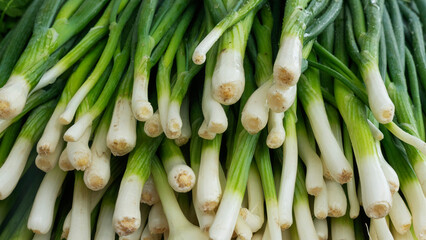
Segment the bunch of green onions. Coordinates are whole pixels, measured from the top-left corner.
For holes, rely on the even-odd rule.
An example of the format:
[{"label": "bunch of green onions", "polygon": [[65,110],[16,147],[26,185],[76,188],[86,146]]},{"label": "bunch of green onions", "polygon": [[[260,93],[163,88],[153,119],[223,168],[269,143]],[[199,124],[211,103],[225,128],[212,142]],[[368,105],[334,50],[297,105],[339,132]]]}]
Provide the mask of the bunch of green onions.
[{"label": "bunch of green onions", "polygon": [[283,3],[277,0],[23,0],[0,3],[0,239],[41,240],[53,239],[86,240],[211,239],[215,240],[244,239],[302,239],[426,239],[426,127],[424,119],[426,112],[426,0],[288,0]]}]

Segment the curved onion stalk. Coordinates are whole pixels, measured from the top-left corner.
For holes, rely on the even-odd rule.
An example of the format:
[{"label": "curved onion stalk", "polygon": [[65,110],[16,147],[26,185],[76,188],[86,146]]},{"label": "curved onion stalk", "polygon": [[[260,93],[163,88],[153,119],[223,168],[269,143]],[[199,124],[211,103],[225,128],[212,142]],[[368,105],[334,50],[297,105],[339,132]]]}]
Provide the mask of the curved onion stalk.
[{"label": "curved onion stalk", "polygon": [[37,152],[41,155],[47,155],[53,152],[57,149],[57,145],[60,140],[62,136],[64,127],[59,121],[59,117],[65,109],[68,102],[78,89],[81,85],[101,54],[104,44],[99,44],[82,59],[79,65],[71,75],[68,80],[52,115],[37,145]]},{"label": "curved onion stalk", "polygon": [[83,172],[75,172],[75,182],[72,207],[71,213],[72,213],[71,217],[69,233],[67,239],[71,240],[84,239],[90,239],[91,232],[90,225],[90,216],[91,212],[90,205],[90,196],[91,194],[89,189],[85,185],[83,179]]},{"label": "curved onion stalk", "polygon": [[197,185],[197,200],[201,206],[201,210],[205,212],[210,212],[215,210],[219,204],[222,193],[222,189],[220,184],[219,175],[219,167],[220,163],[219,159],[220,149],[222,138],[222,134],[216,136],[213,140],[203,140],[201,152],[200,162]]},{"label": "curved onion stalk", "polygon": [[391,205],[391,195],[389,187],[384,174],[380,165],[380,159],[375,145],[375,141],[370,130],[367,122],[365,118],[366,114],[364,105],[354,96],[352,92],[345,87],[340,83],[335,81],[335,94],[339,110],[346,124],[355,155],[357,163],[362,195],[362,201],[364,209],[368,217],[378,218],[386,216],[390,209]]},{"label": "curved onion stalk", "polygon": [[[131,107],[131,94],[133,75],[133,63],[134,61],[132,56],[129,68],[123,78],[118,90],[117,96],[115,100],[113,113],[106,140],[108,148],[110,149],[113,155],[117,156],[121,156],[125,155],[134,149],[136,142],[137,137],[136,124],[136,120],[133,115]],[[156,135],[159,136],[160,134]]]},{"label": "curved onion stalk", "polygon": [[272,149],[274,149],[278,148],[282,146],[285,140],[285,131],[283,123],[284,115],[284,113],[278,113],[271,111],[269,111],[268,126],[268,135],[266,141],[267,146]]},{"label": "curved onion stalk", "polygon": [[202,102],[202,110],[204,118],[206,122],[206,128],[209,132],[218,133],[223,133],[227,129],[228,125],[228,120],[224,109],[222,105],[213,98],[212,93],[212,88],[211,84],[214,67],[216,63],[215,59],[216,57],[217,49],[216,47],[207,55],[208,59],[205,68],[205,76],[203,89]]},{"label": "curved onion stalk", "polygon": [[[152,24],[152,22],[158,1],[144,1],[141,5],[141,12],[138,26],[138,43],[135,56],[135,62],[133,88],[132,101],[132,108],[135,118],[140,121],[145,121],[151,117],[153,113],[153,109],[150,102],[148,100],[148,86],[150,77],[151,61],[153,59],[151,55],[155,53],[154,48],[160,41],[164,37],[168,31],[177,21],[190,2],[187,0],[182,0],[174,1],[158,25]],[[173,42],[173,39],[166,43],[169,44]],[[180,46],[178,42],[176,46]]]},{"label": "curved onion stalk", "polygon": [[328,209],[329,211],[328,202],[328,194],[327,187],[325,183],[325,180],[323,180],[323,185],[322,189],[315,198],[314,201],[314,216],[319,219],[325,219],[328,215]]},{"label": "curved onion stalk", "polygon": [[262,84],[249,98],[243,109],[241,116],[241,121],[243,126],[249,133],[253,134],[257,133],[265,127],[268,122],[268,118],[269,108],[267,104],[266,98],[268,89],[273,85],[271,79]]},{"label": "curved onion stalk", "polygon": [[61,114],[60,119],[61,124],[69,124],[72,120],[79,106],[92,89],[102,77],[102,76],[110,63],[111,59],[112,59],[120,39],[123,29],[130,18],[137,5],[139,4],[139,0],[129,0],[128,4],[125,7],[121,13],[118,20],[118,13],[114,12],[115,14],[110,16],[110,25],[109,29],[110,31],[107,43],[103,52],[100,58],[93,71],[82,85],[77,91],[68,103],[65,111]]},{"label": "curved onion stalk", "polygon": [[255,158],[260,175],[265,199],[267,215],[267,221],[266,228],[267,226],[269,236],[273,239],[281,239],[281,229],[278,220],[278,202],[276,194],[274,179],[269,152],[268,148],[265,146],[263,141],[265,138],[266,133],[265,132],[261,134],[261,138],[256,148],[255,154]]},{"label": "curved onion stalk", "polygon": [[129,61],[132,35],[134,28],[131,29],[122,48],[120,42],[115,51],[113,61],[113,67],[107,80],[101,92],[98,97],[90,108],[76,120],[74,124],[66,131],[64,135],[64,139],[68,141],[72,141],[80,138],[86,129],[91,126],[93,122],[96,118],[100,116],[107,106],[111,97],[112,97],[118,84],[122,77],[124,71]]},{"label": "curved onion stalk", "polygon": [[2,139],[0,146],[0,167],[3,165],[6,160],[9,153],[18,136],[22,126],[23,121],[21,118],[20,120],[9,127],[7,129],[4,133],[6,137]]},{"label": "curved onion stalk", "polygon": [[152,178],[152,175],[151,175],[144,184],[141,197],[141,203],[144,203],[150,206],[151,206],[159,202],[160,201],[159,196]]},{"label": "curved onion stalk", "polygon": [[297,168],[297,177],[295,186],[294,199],[294,212],[296,224],[299,235],[301,239],[319,239],[314,226],[314,223],[311,216],[311,212],[309,207],[308,194],[307,195],[304,179],[305,178],[303,170],[300,163]]},{"label": "curved onion stalk", "polygon": [[[384,1],[382,0],[373,3],[367,2],[362,2],[358,0],[349,2],[350,11],[345,12],[346,23],[345,24],[346,39],[349,53],[358,66],[367,91],[369,104],[374,116],[379,122],[383,124],[391,122],[394,116],[395,107],[388,95],[386,88],[378,67],[379,40],[380,36],[382,21],[382,14],[384,6]],[[364,18],[365,11],[365,20]]]},{"label": "curved onion stalk", "polygon": [[[102,15],[98,20],[94,26],[90,28],[86,35],[59,61],[54,66],[44,73],[37,85],[36,85],[32,91],[33,92],[55,82],[57,77],[58,77],[62,74],[74,64],[90,50],[101,39],[108,33],[108,27],[110,20],[113,5],[114,4],[110,3]],[[124,7],[128,2],[128,0],[121,0],[118,8],[117,13],[120,13]],[[95,48],[103,49],[104,44],[98,44]]]},{"label": "curved onion stalk", "polygon": [[27,228],[38,234],[45,234],[49,232],[53,226],[52,224],[54,219],[54,208],[56,200],[66,176],[66,172],[62,171],[57,165],[53,170],[49,172],[44,176],[43,180],[38,189],[37,194],[34,200],[31,211],[27,224]]},{"label": "curved onion stalk", "polygon": [[73,171],[75,169],[70,162],[68,156],[68,149],[69,148],[65,147],[60,155],[59,159],[58,164],[61,170],[66,171]]},{"label": "curved onion stalk", "polygon": [[406,155],[398,148],[395,146],[401,147],[401,142],[395,139],[392,140],[392,137],[386,129],[382,128],[381,130],[385,136],[383,140],[384,147],[387,159],[398,175],[400,182],[400,186],[412,215],[414,232],[418,239],[426,239],[426,220],[424,217],[426,214],[426,199],[424,196],[421,186],[417,177],[412,168],[409,164]]},{"label": "curved onion stalk", "polygon": [[186,218],[182,212],[177,201],[173,191],[168,184],[167,177],[166,173],[160,162],[158,158],[154,157],[153,161],[152,170],[154,181],[157,187],[160,198],[163,203],[164,211],[169,224],[169,239],[173,240],[180,239],[199,239],[201,240],[210,238],[204,233],[197,227],[191,224]]},{"label": "curved onion stalk", "polygon": [[293,193],[295,188],[297,171],[298,159],[298,149],[296,127],[296,113],[297,103],[295,102],[290,110],[286,114],[284,120],[284,124],[286,135],[286,140],[283,146],[283,162],[281,178],[280,188],[278,196],[279,216],[279,223],[282,229],[287,229],[292,225],[293,221],[292,211],[293,199]]},{"label": "curved onion stalk", "polygon": [[389,213],[389,216],[393,226],[399,234],[403,234],[408,233],[411,227],[411,223],[412,219],[411,214],[408,208],[398,192],[397,192],[393,195],[392,202],[392,207]]},{"label": "curved onion stalk", "polygon": [[[228,172],[228,177],[222,199],[220,204],[214,221],[209,231],[209,237],[216,240],[219,239],[227,239],[231,238],[234,227],[238,217],[238,213],[242,203],[249,173],[250,165],[259,136],[259,134],[252,135],[245,131],[240,122],[237,126],[237,132],[235,135],[234,139],[232,155],[230,158],[230,166]],[[242,99],[241,106],[245,106],[245,102],[255,89],[251,66],[246,61],[244,66],[246,79],[246,88]],[[242,111],[242,107],[240,107],[240,112]]]},{"label": "curved onion stalk", "polygon": [[342,149],[341,149],[337,140],[332,131],[329,120],[328,120],[321,92],[319,78],[319,72],[313,69],[309,69],[300,78],[298,86],[298,93],[312,128],[316,140],[320,149],[322,158],[333,179],[342,184],[350,181],[353,175],[353,171],[349,163],[346,159]]},{"label": "curved onion stalk", "polygon": [[307,192],[311,195],[316,196],[321,192],[324,184],[322,164],[321,160],[314,150],[310,144],[303,118],[302,117],[298,119],[296,124],[297,136],[298,149],[299,155],[306,167],[306,178],[305,180]]},{"label": "curved onion stalk", "polygon": [[53,111],[56,101],[50,101],[40,106],[31,112],[20,132],[10,152],[0,170],[0,199],[2,200],[9,196],[17,184],[23,172],[32,148],[41,135],[44,128],[45,127],[49,117]]},{"label": "curved onion stalk", "polygon": [[180,192],[187,192],[191,190],[195,185],[196,179],[195,175],[193,171],[186,163],[183,155],[181,151],[177,145],[173,141],[169,139],[164,139],[160,147],[160,156],[167,173],[168,179],[170,185],[175,191]]},{"label": "curved onion stalk", "polygon": [[336,218],[331,218],[331,235],[332,239],[338,239],[355,240],[356,238],[354,230],[354,227],[353,220],[349,218],[348,214],[344,215],[344,216]]},{"label": "curved onion stalk", "polygon": [[60,10],[68,12],[55,19],[54,17],[61,6],[61,2],[57,1],[47,1],[42,4],[36,17],[34,28],[34,33],[25,49],[14,68],[8,81],[0,90],[0,117],[10,119],[22,112],[29,93],[38,82],[37,75],[33,73],[41,70],[50,57],[54,55],[56,50],[67,44],[68,41],[79,32],[99,13],[107,1],[103,0],[101,1],[85,1],[80,4],[75,5],[71,4],[64,4]]},{"label": "curved onion stalk", "polygon": [[[246,45],[248,37],[256,11],[252,11],[248,12],[247,16],[239,22],[234,25],[230,30],[223,35],[219,46],[217,59],[214,71],[212,77],[212,94],[214,99],[220,103],[226,105],[230,105],[236,103],[242,96],[245,86],[246,77],[244,72],[243,63]],[[261,1],[255,0],[256,2],[261,3]],[[247,2],[244,6],[248,5]]]},{"label": "curved onion stalk", "polygon": [[[162,128],[164,132],[168,138],[174,139],[178,138],[181,134],[180,130],[181,126],[181,121],[180,126],[176,127],[169,126],[169,114],[172,103],[170,102],[171,98],[171,86],[170,77],[173,64],[175,56],[180,44],[192,18],[195,12],[195,6],[191,5],[185,12],[182,18],[179,22],[176,30],[171,39],[166,51],[159,62],[158,71],[156,82],[157,90],[158,107]],[[179,115],[180,107],[174,107],[177,115]],[[135,114],[135,108],[134,111]]]},{"label": "curved onion stalk", "polygon": [[156,110],[152,116],[146,121],[144,126],[144,130],[147,135],[151,137],[156,137],[163,133],[163,128],[162,130],[161,122],[158,109]]},{"label": "curved onion stalk", "polygon": [[138,230],[126,236],[120,236],[119,239],[122,240],[140,240],[141,238],[142,233],[144,229],[144,227],[147,221],[149,213],[149,209],[150,210],[148,206],[144,204],[141,204],[141,224]]},{"label": "curved onion stalk", "polygon": [[[349,215],[351,219],[357,218],[359,214],[360,208],[360,204],[358,200],[357,191],[354,178],[346,184],[346,186],[348,202],[350,206]],[[343,147],[346,159],[348,160],[352,168],[353,168],[353,152],[348,131],[346,126],[344,126],[343,133]]]},{"label": "curved onion stalk", "polygon": [[[67,147],[68,157],[70,162],[76,170],[84,170],[90,166],[91,162],[91,152],[89,146],[89,142],[92,131],[92,126],[93,128],[96,126],[89,125],[83,132],[82,136],[78,139],[70,138],[65,134],[63,139],[68,142]],[[99,80],[87,95],[77,110],[76,122],[85,116],[85,115],[95,103],[103,88],[105,83],[106,82],[111,71],[111,67],[108,67],[102,75]]]},{"label": "curved onion stalk", "polygon": [[250,167],[248,179],[247,184],[248,208],[245,207],[240,209],[240,215],[251,229],[251,232],[257,232],[262,226],[264,222],[264,197],[262,193],[263,191],[260,176],[256,166],[253,161]]},{"label": "curved onion stalk", "polygon": [[321,219],[315,218],[314,220],[314,224],[317,235],[319,240],[327,240],[328,238],[328,229],[327,220],[325,219]]},{"label": "curved onion stalk", "polygon": [[303,1],[291,0],[293,1],[286,2],[279,50],[274,63],[273,72],[274,80],[275,84],[280,84],[287,88],[296,84],[301,74],[302,62],[302,58],[303,36],[308,25],[313,19],[317,15],[328,5],[328,1],[319,1],[315,0],[313,1],[301,0]]},{"label": "curved onion stalk", "polygon": [[168,231],[169,227],[161,202],[154,204],[151,208],[148,219],[148,223],[149,231],[152,234],[162,234]]},{"label": "curved onion stalk", "polygon": [[[222,19],[209,33],[198,45],[194,51],[192,58],[193,62],[197,64],[203,64],[206,60],[206,53],[210,50],[223,34],[226,35],[226,30],[232,27],[231,31],[234,29],[236,24],[238,25],[241,21],[244,21],[247,17],[249,15],[257,8],[263,3],[263,1],[257,0],[251,0],[246,2],[236,11],[231,11],[225,16]],[[249,29],[246,30],[249,32]]]},{"label": "curved onion stalk", "polygon": [[[201,110],[200,105],[196,103],[191,106],[191,115],[190,113],[192,132],[193,136],[190,141],[190,160],[191,166],[196,176],[199,177],[199,171],[201,156],[201,152],[203,141],[197,134],[198,129],[201,123],[203,118]],[[202,209],[199,199],[198,201],[197,182],[192,191],[192,197],[193,201],[192,201],[199,224],[201,230],[207,232],[213,222],[215,215],[214,211],[207,213],[201,210]]]},{"label": "curved onion stalk", "polygon": [[95,132],[94,137],[91,148],[91,163],[89,167],[84,171],[84,181],[87,187],[93,191],[97,191],[105,187],[109,181],[110,177],[110,164],[111,152],[107,146],[106,139],[108,130],[111,120],[114,105],[110,104],[107,108],[101,119]]},{"label": "curved onion stalk", "polygon": [[121,181],[120,188],[114,212],[113,225],[117,233],[122,236],[127,235],[137,230],[140,226],[141,219],[140,212],[140,200],[143,187],[150,174],[150,162],[162,140],[162,136],[152,139],[145,135],[142,124],[140,124],[137,129],[138,133],[138,142],[136,147],[130,154],[124,175]]},{"label": "curved onion stalk", "polygon": [[[55,149],[52,153],[45,155],[37,155],[35,162],[36,166],[41,170],[45,172],[48,172],[54,168],[57,164],[61,154],[64,148],[65,141],[63,139],[59,139],[59,141]],[[45,126],[48,127],[48,125]]]},{"label": "curved onion stalk", "polygon": [[327,186],[328,212],[328,216],[333,217],[341,217],[346,214],[347,203],[346,196],[342,186],[338,183],[334,181],[330,180],[326,180],[325,182]]},{"label": "curved onion stalk", "polygon": [[105,196],[103,197],[98,218],[97,221],[96,230],[94,238],[96,240],[115,240],[115,233],[113,228],[111,227],[115,202],[118,190],[118,184],[114,184],[105,194]]}]

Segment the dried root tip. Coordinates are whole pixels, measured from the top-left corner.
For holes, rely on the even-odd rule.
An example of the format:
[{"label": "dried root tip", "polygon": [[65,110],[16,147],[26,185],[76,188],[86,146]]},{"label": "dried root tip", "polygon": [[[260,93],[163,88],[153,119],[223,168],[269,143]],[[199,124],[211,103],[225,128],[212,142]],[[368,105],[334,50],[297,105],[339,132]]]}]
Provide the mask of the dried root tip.
[{"label": "dried root tip", "polygon": [[300,39],[296,36],[284,36],[281,42],[279,51],[276,58],[273,69],[273,74],[275,82],[282,84],[286,86],[294,86],[298,81],[301,74],[302,58],[302,47],[303,45]]},{"label": "dried root tip", "polygon": [[128,144],[130,143],[126,140],[128,139],[114,139],[114,140],[108,143],[108,147],[111,151],[111,153],[115,156],[123,156],[130,152],[135,146],[132,144]]},{"label": "dried root tip", "polygon": [[151,118],[150,118],[145,122],[144,129],[145,132],[148,136],[153,138],[159,136],[163,131],[161,124],[159,114],[157,110],[152,116]]},{"label": "dried root tip", "polygon": [[202,124],[199,129],[198,133],[199,137],[203,138],[204,139],[211,140],[215,138],[216,134],[217,133],[211,132],[209,131],[207,125],[206,121],[204,120]]},{"label": "dried root tip", "polygon": [[73,171],[75,169],[69,160],[68,155],[68,148],[66,147],[62,152],[59,159],[59,166],[61,170],[66,171]]},{"label": "dried root tip", "polygon": [[193,171],[189,166],[185,165],[177,165],[171,169],[168,175],[168,181],[172,188],[177,192],[187,192],[191,190],[194,187],[196,179],[195,175]]},{"label": "dried root tip", "polygon": [[119,221],[115,224],[115,228],[116,232],[119,236],[126,236],[134,232],[139,228],[140,222],[135,218],[129,218],[125,217],[125,218]]},{"label": "dried root tip", "polygon": [[289,88],[286,89],[281,86],[278,84],[274,84],[269,88],[267,96],[267,102],[269,107],[272,111],[277,113],[284,112],[291,107],[294,102],[296,98],[297,88],[297,86],[293,86]]},{"label": "dried root tip", "polygon": [[153,109],[151,103],[147,101],[136,101],[132,103],[132,108],[134,116],[138,121],[140,121],[144,122],[151,118],[153,114]]},{"label": "dried root tip", "polygon": [[383,202],[378,202],[371,204],[368,206],[363,206],[365,210],[366,215],[370,218],[375,218],[375,219],[384,217],[389,213],[391,206],[391,204],[390,203],[386,201],[381,201]]},{"label": "dried root tip", "polygon": [[238,51],[232,50],[223,50],[220,54],[217,61],[212,78],[212,94],[215,100],[222,104],[226,105],[230,105],[236,103],[241,97],[244,90],[245,83],[245,79],[243,65],[243,60],[241,55]]},{"label": "dried root tip", "polygon": [[13,118],[23,111],[28,95],[29,91],[29,87],[25,79],[21,76],[11,76],[6,84],[0,90],[0,119],[9,119]]}]

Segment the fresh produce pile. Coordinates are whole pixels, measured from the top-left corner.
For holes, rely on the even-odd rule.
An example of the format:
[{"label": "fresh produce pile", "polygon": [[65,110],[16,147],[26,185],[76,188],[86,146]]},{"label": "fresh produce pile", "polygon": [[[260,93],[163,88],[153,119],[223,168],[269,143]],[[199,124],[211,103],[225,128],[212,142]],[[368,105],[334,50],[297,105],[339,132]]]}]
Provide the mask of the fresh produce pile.
[{"label": "fresh produce pile", "polygon": [[208,240],[249,239],[378,239],[426,239],[426,145],[425,140],[426,88],[426,0],[133,0],[0,0],[0,240],[53,239],[85,240],[132,239]]}]

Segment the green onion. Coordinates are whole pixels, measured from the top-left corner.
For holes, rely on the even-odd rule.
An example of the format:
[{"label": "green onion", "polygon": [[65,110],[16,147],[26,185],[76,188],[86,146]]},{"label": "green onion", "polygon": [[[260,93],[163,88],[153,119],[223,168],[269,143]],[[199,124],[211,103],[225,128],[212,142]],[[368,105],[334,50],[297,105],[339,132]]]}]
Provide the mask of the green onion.
[{"label": "green onion", "polygon": [[111,152],[107,146],[106,139],[111,120],[114,105],[110,104],[105,111],[96,129],[91,147],[91,163],[89,167],[84,171],[84,181],[87,187],[93,191],[97,191],[105,187],[108,182],[110,178],[110,166]]},{"label": "green onion", "polygon": [[326,187],[327,191],[328,207],[328,216],[333,217],[341,217],[345,215],[347,206],[347,202],[345,193],[343,187],[338,182],[331,180],[325,180]]},{"label": "green onion", "polygon": [[409,232],[411,226],[412,218],[411,214],[409,210],[401,196],[397,191],[393,196],[392,203],[392,207],[389,213],[389,216],[393,226],[398,233],[403,234]]},{"label": "green onion", "polygon": [[313,220],[312,220],[308,197],[306,190],[304,179],[305,178],[303,169],[301,165],[302,164],[298,164],[297,169],[297,175],[295,187],[294,198],[294,214],[297,228],[299,235],[301,239],[318,239],[317,233],[315,229]]},{"label": "green onion", "polygon": [[167,220],[161,202],[158,203],[153,205],[151,208],[148,218],[148,223],[147,225],[151,234],[160,234],[160,235],[168,231],[169,229],[168,221]]},{"label": "green onion", "polygon": [[311,146],[309,142],[309,138],[302,115],[300,116],[296,124],[298,149],[299,155],[306,167],[306,180],[305,178],[306,188],[307,192],[311,195],[316,196],[321,192],[324,185],[323,174],[323,169],[321,160],[316,153],[316,149]]},{"label": "green onion", "polygon": [[48,118],[52,112],[56,101],[52,100],[44,104],[32,111],[22,128],[6,160],[0,170],[0,199],[4,199],[9,196],[16,186],[19,179],[24,170],[29,155],[33,146],[40,136],[47,122]]},{"label": "green onion", "polygon": [[277,239],[281,238],[281,229],[278,223],[278,202],[275,188],[274,179],[272,168],[271,161],[268,148],[264,144],[265,136],[267,134],[263,133],[261,135],[261,140],[258,144],[255,153],[255,158],[260,175],[263,189],[267,213],[267,227],[269,230],[269,234],[271,237],[271,239]]},{"label": "green onion", "polygon": [[111,228],[115,202],[117,196],[118,190],[118,184],[115,182],[105,194],[102,200],[99,216],[98,215],[96,230],[94,238],[96,240],[102,240],[100,239],[110,240],[115,239],[115,233],[113,228]]},{"label": "green onion", "polygon": [[216,209],[219,204],[222,195],[222,191],[219,178],[219,164],[220,166],[219,157],[222,138],[221,133],[212,140],[203,140],[201,151],[200,162],[197,185],[197,199],[201,205],[201,209],[206,212],[213,211]]},{"label": "green onion", "polygon": [[[351,0],[349,3],[350,11],[345,11],[346,22],[345,26],[346,32],[347,47],[352,59],[355,61],[359,68],[367,90],[369,105],[376,119],[382,124],[391,122],[394,116],[394,105],[389,97],[385,87],[384,82],[380,74],[378,66],[378,56],[382,17],[381,17],[384,6],[384,1],[364,1],[362,5],[361,0]],[[365,10],[365,20],[364,17],[363,6]],[[360,48],[359,50],[357,44]]]},{"label": "green onion", "polygon": [[137,147],[130,154],[124,175],[121,181],[120,188],[114,212],[113,225],[116,231],[120,235],[127,235],[137,230],[140,226],[141,221],[140,210],[140,202],[143,186],[150,174],[151,159],[155,153],[162,139],[162,136],[152,139],[145,135],[142,124],[140,124],[137,129],[138,139]]},{"label": "green onion", "polygon": [[89,189],[85,186],[83,178],[83,172],[78,172],[78,170],[75,174],[75,180],[73,198],[72,208],[71,213],[72,213],[71,217],[69,233],[67,239],[73,240],[80,239],[91,239],[90,219],[91,211],[90,204],[91,200],[90,197],[91,193]]},{"label": "green onion", "polygon": [[413,225],[416,236],[421,239],[422,237],[426,236],[426,222],[423,216],[425,215],[426,209],[426,200],[424,197],[420,183],[413,169],[409,164],[406,153],[402,150],[401,142],[395,139],[392,139],[392,137],[387,130],[381,127],[381,129],[385,136],[383,143],[387,159],[398,175],[400,181],[402,193],[403,193],[413,218]]},{"label": "green onion", "polygon": [[[240,123],[238,123],[237,130],[234,139],[233,153],[228,173],[228,177],[222,199],[220,204],[214,221],[209,231],[210,238],[215,239],[228,239],[232,236],[232,231],[237,221],[239,209],[240,209],[244,194],[248,178],[250,165],[255,149],[259,135],[259,134],[252,135],[245,131]],[[244,106],[248,98],[254,90],[254,81],[251,70],[251,66],[246,63],[244,68],[246,72],[246,88],[242,97],[241,106]]]},{"label": "green onion", "polygon": [[298,91],[303,107],[308,117],[310,124],[312,127],[315,137],[320,149],[324,163],[329,171],[333,179],[340,183],[345,183],[351,180],[353,174],[353,170],[344,155],[335,136],[333,134],[326,112],[321,92],[318,71],[312,69],[308,69],[299,81]]},{"label": "green onion", "polygon": [[37,192],[29,217],[27,225],[28,229],[29,229],[38,234],[45,234],[49,232],[53,226],[55,207],[55,203],[61,189],[67,173],[63,171],[57,166],[47,173],[44,177]]},{"label": "green onion", "polygon": [[195,185],[196,179],[195,175],[192,169],[186,164],[185,159],[180,149],[172,140],[168,139],[164,139],[160,147],[159,152],[160,157],[166,171],[169,183],[172,188],[177,192],[187,192],[191,190]]}]

